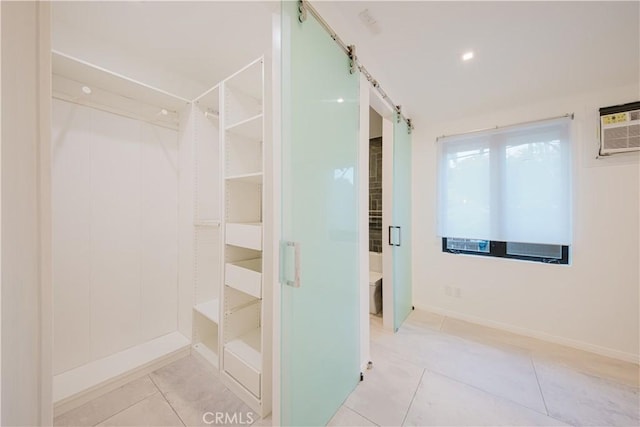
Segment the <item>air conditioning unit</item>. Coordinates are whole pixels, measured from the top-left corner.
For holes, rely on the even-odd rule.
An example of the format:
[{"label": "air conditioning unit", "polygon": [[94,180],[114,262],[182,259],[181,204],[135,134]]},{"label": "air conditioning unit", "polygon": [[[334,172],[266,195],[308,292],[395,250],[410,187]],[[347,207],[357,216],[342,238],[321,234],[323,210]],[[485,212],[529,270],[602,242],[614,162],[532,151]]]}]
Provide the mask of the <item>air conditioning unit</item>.
[{"label": "air conditioning unit", "polygon": [[636,151],[640,151],[640,101],[616,106],[600,108],[600,155],[608,155],[612,154]]},{"label": "air conditioning unit", "polygon": [[490,241],[486,240],[469,239],[459,238],[446,238],[446,249],[450,251],[467,251],[489,253],[490,251]]}]

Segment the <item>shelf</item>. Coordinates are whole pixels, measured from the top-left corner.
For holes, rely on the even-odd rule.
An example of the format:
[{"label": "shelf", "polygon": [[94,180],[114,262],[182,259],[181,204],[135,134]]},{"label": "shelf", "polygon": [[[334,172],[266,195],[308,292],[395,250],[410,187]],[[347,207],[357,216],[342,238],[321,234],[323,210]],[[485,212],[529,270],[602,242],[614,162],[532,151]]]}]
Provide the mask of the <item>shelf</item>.
[{"label": "shelf", "polygon": [[257,328],[225,344],[225,350],[231,353],[247,365],[256,371],[261,373],[261,329]]},{"label": "shelf", "polygon": [[[94,85],[89,86],[84,83],[56,74],[52,74],[52,97],[55,99],[103,111],[110,113],[174,130],[179,130],[179,111],[166,109],[131,98],[104,90]],[[91,94],[82,93],[84,86],[91,87]],[[167,114],[162,114],[163,109]]]},{"label": "shelf", "polygon": [[198,220],[194,222],[194,226],[199,227],[216,227],[216,228],[220,226],[220,221],[218,220]]},{"label": "shelf", "polygon": [[192,346],[192,348],[197,354],[208,362],[216,368],[219,366],[219,359],[218,354],[203,343],[197,343]]},{"label": "shelf", "polygon": [[225,264],[225,285],[246,293],[257,298],[261,298],[262,278],[262,258],[257,258],[243,261],[231,262]]},{"label": "shelf", "polygon": [[94,390],[124,378],[136,372],[142,372],[146,368],[160,364],[164,360],[171,360],[189,349],[189,340],[178,332],[173,332],[106,357],[80,366],[53,377],[53,400],[55,405],[63,405],[84,393],[90,390]]},{"label": "shelf", "polygon": [[261,356],[261,329],[257,328],[252,330],[236,339],[231,341],[224,346],[224,370],[244,387],[254,395],[259,398],[261,393],[261,373],[262,369]]},{"label": "shelf", "polygon": [[233,266],[239,268],[243,270],[247,270],[252,272],[262,274],[262,258],[256,258],[247,260],[231,262],[227,263],[228,266]]},{"label": "shelf", "polygon": [[247,138],[252,140],[261,141],[263,136],[262,120],[263,114],[258,114],[256,115],[231,125],[226,128],[227,132]]},{"label": "shelf", "polygon": [[213,322],[217,324],[219,323],[219,299],[217,298],[210,301],[205,302],[194,306],[194,310]]},{"label": "shelf", "polygon": [[262,250],[262,223],[257,222],[247,223],[228,223],[226,225],[225,242],[226,244],[257,250]]},{"label": "shelf", "polygon": [[[138,100],[147,104],[165,108],[169,110],[179,111],[189,103],[188,99],[167,92],[161,89],[153,87],[130,78],[105,69],[101,67],[56,51],[52,51],[52,73],[77,81],[93,89],[99,88],[106,91],[132,99]],[[81,92],[76,95],[81,97]]]},{"label": "shelf", "polygon": [[189,104],[189,100],[155,87],[140,82],[130,78],[60,52],[52,51],[52,94],[54,98],[128,117],[171,129],[179,129],[179,113]]},{"label": "shelf", "polygon": [[262,172],[255,172],[257,173],[252,173],[235,175],[226,177],[225,179],[231,181],[231,180],[241,182],[260,184],[262,183],[263,176]]},{"label": "shelf", "polygon": [[240,291],[235,291],[243,297],[237,298],[231,303],[231,307],[225,311],[225,316],[238,315],[242,316],[243,314],[248,312],[253,311],[256,306],[260,309],[261,300],[254,297],[250,295]]}]

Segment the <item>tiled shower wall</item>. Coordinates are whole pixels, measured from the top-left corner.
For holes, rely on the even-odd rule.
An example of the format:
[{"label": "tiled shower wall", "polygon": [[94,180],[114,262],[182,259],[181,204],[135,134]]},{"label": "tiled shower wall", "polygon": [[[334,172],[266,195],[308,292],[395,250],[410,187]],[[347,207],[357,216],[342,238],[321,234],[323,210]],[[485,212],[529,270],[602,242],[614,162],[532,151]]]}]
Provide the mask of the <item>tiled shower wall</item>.
[{"label": "tiled shower wall", "polygon": [[369,252],[382,252],[382,137],[370,139],[369,164]]}]

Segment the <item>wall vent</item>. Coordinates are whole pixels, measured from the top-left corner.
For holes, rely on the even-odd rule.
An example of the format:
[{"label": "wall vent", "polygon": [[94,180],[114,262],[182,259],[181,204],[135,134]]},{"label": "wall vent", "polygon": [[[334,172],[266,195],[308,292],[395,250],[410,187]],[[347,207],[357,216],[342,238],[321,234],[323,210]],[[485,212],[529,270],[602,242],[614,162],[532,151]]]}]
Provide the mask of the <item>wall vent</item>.
[{"label": "wall vent", "polygon": [[600,155],[606,155],[636,151],[640,151],[640,101],[627,104],[609,107],[600,108]]}]

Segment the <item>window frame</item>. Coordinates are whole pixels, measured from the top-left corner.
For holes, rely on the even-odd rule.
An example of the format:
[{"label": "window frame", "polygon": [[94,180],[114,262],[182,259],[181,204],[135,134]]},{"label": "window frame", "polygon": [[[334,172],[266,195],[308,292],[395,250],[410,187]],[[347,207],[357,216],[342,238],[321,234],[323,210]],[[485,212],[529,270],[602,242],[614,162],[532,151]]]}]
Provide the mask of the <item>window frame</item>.
[{"label": "window frame", "polygon": [[[453,254],[460,254],[481,256],[499,258],[514,259],[548,264],[565,265],[569,265],[569,254],[570,250],[568,245],[555,245],[557,246],[561,246],[562,256],[561,258],[550,258],[535,256],[516,255],[507,253],[507,244],[511,242],[489,240],[489,251],[487,252],[468,250],[451,249],[447,247],[447,239],[455,239],[451,237],[442,237],[442,252]],[[468,240],[478,240],[480,239],[466,239]],[[454,238],[457,239],[465,239],[467,238]]]},{"label": "window frame", "polygon": [[[573,238],[573,206],[575,150],[574,144],[573,113],[570,114],[474,131],[442,136],[436,139],[438,146],[437,201],[438,205],[437,216],[438,237],[442,239],[442,252],[457,254],[477,255],[559,265],[571,265],[570,257]],[[529,142],[521,141],[529,138],[528,131],[532,131],[545,136],[540,142],[555,134],[559,140],[560,160],[566,167],[558,169],[565,172],[558,174],[559,181],[546,187],[565,192],[555,199],[564,201],[557,205],[565,207],[563,211],[551,213],[552,222],[558,220],[556,228],[545,227],[549,231],[567,232],[554,237],[555,233],[513,233],[514,226],[524,225],[510,222],[508,218],[514,214],[518,217],[518,212],[510,212],[503,201],[506,194],[507,160],[508,149]],[[475,148],[489,152],[488,177],[488,200],[480,199],[489,205],[490,217],[484,219],[484,227],[490,227],[483,233],[473,228],[455,226],[452,228],[448,223],[448,212],[441,207],[447,206],[449,189],[445,187],[449,179],[446,160],[450,154]],[[448,240],[458,240],[456,245],[448,244]],[[446,143],[458,145],[446,149]],[[555,123],[560,127],[554,129]]]}]

